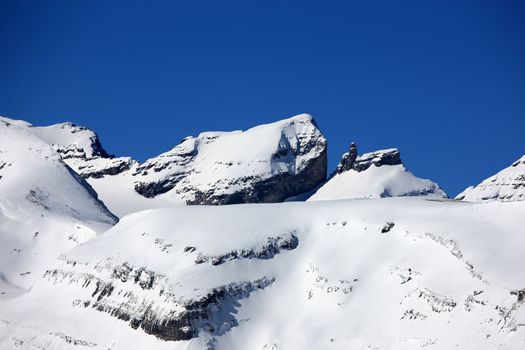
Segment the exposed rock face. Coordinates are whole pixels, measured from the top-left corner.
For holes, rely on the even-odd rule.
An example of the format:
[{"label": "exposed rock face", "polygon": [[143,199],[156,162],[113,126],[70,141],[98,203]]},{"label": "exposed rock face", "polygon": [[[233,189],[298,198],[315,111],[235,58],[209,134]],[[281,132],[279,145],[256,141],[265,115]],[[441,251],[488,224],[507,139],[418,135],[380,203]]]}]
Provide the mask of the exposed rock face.
[{"label": "exposed rock face", "polygon": [[349,170],[354,170],[358,172],[365,171],[372,165],[378,166],[387,165],[398,165],[402,163],[399,150],[394,148],[367,153],[360,156],[358,156],[357,146],[355,142],[352,142],[347,153],[343,154],[340,162],[336,169],[335,173],[339,174]]},{"label": "exposed rock face", "polygon": [[476,186],[471,186],[458,195],[455,199],[469,201],[484,201],[488,200],[513,201],[525,200],[525,155],[512,164],[510,167],[506,168],[485,180]]},{"label": "exposed rock face", "polygon": [[[138,227],[127,237],[127,243],[143,245],[152,248],[153,260],[146,257],[140,258],[120,259],[121,253],[115,250],[116,255],[103,252],[106,242],[90,251],[89,246],[85,252],[91,257],[87,259],[82,251],[86,246],[80,247],[80,254],[63,254],[55,265],[46,271],[38,288],[62,288],[72,299],[66,303],[77,313],[88,314],[100,319],[118,319],[121,328],[127,326],[166,341],[190,340],[199,336],[201,332],[214,336],[222,335],[239,324],[236,315],[241,300],[249,298],[251,293],[263,290],[275,282],[274,274],[270,270],[258,272],[251,276],[244,274],[228,274],[227,269],[250,260],[269,265],[280,255],[287,255],[299,246],[298,231],[271,232],[253,237],[249,237],[241,244],[227,241],[225,231],[218,226],[223,246],[218,249],[204,239],[190,240],[195,246],[184,246],[183,231],[169,229],[163,224],[150,232]],[[223,277],[210,279],[210,274]],[[147,250],[138,250],[139,257]],[[195,208],[181,208],[190,212]],[[184,266],[189,267],[188,274],[184,271]],[[159,266],[155,261],[164,261]],[[112,240],[110,232],[107,239]]]},{"label": "exposed rock face", "polygon": [[[171,288],[172,282],[166,276],[158,274],[144,267],[136,268],[127,263],[114,266],[110,263],[96,265],[95,273],[85,273],[77,272],[71,267],[67,270],[48,270],[43,277],[51,285],[67,284],[82,291],[77,294],[85,298],[73,300],[73,307],[88,308],[104,313],[128,323],[131,328],[140,328],[146,333],[166,341],[189,340],[198,336],[200,329],[218,335],[238,324],[234,317],[226,318],[219,316],[219,320],[214,319],[220,314],[234,313],[239,299],[247,298],[254,291],[265,288],[274,282],[274,278],[264,277],[251,281],[233,282],[204,291],[191,298],[179,296]],[[68,261],[67,264],[78,264],[73,261]],[[112,269],[112,275],[108,274]]]},{"label": "exposed rock face", "polygon": [[388,150],[383,150],[364,154],[356,158],[356,160],[353,165],[353,169],[359,172],[367,170],[370,166],[374,165],[378,167],[386,165],[398,165],[402,164],[400,153],[398,149],[386,149]]},{"label": "exposed rock face", "polygon": [[345,153],[342,157],[341,160],[336,169],[336,173],[341,173],[349,170],[353,168],[354,163],[357,157],[357,147],[355,142],[352,142],[349,148],[349,152]]},{"label": "exposed rock face", "polygon": [[280,202],[291,196],[306,192],[325,180],[327,159],[326,150],[326,141],[309,115],[300,115],[295,117],[274,123],[256,127],[243,132],[211,132],[203,133],[196,137],[185,138],[182,143],[171,150],[138,166],[132,176],[136,176],[135,190],[141,195],[150,198],[172,190],[189,204],[224,204],[266,202]]},{"label": "exposed rock face", "polygon": [[354,142],[349,146],[349,151],[343,155],[339,164],[326,183],[320,188],[308,199],[308,201],[353,198],[363,198],[409,196],[426,196],[440,198],[448,197],[436,184],[429,180],[418,178],[406,170],[401,160],[399,149],[392,148],[358,155],[357,147]]},{"label": "exposed rock face", "polygon": [[236,250],[223,254],[212,256],[208,256],[199,254],[195,261],[196,264],[199,264],[211,262],[212,265],[220,265],[228,261],[239,259],[270,259],[281,252],[281,250],[292,250],[297,248],[299,242],[297,237],[291,233],[275,237],[268,237],[267,242],[259,247],[251,249],[246,249]]}]

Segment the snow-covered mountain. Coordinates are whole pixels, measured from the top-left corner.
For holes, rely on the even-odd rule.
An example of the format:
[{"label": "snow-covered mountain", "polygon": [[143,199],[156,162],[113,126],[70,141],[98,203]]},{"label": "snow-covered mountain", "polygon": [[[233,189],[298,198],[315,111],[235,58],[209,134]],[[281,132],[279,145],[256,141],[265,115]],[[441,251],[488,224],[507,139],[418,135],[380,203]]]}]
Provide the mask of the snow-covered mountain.
[{"label": "snow-covered mountain", "polygon": [[31,287],[35,280],[40,279],[44,271],[63,252],[94,237],[116,223],[117,218],[110,213],[88,184],[62,161],[60,156],[44,141],[34,134],[28,131],[28,124],[0,117],[0,295],[7,296],[19,293]]},{"label": "snow-covered mountain", "polygon": [[439,198],[446,198],[447,196],[436,183],[426,179],[418,178],[404,168],[400,156],[400,152],[396,149],[387,149],[358,155],[356,143],[352,143],[348,152],[343,155],[337,168],[328,181],[315,192],[308,200],[310,201],[355,198],[371,198],[413,196],[421,196]]},{"label": "snow-covered mountain", "polygon": [[505,201],[512,201],[525,200],[525,155],[503,170],[483,181],[476,186],[471,186],[466,189],[455,198],[459,200],[474,201],[496,200]]},{"label": "snow-covered mountain", "polygon": [[326,179],[326,140],[310,115],[302,114],[276,122],[258,126],[245,131],[221,132],[204,132],[196,137],[188,137],[172,149],[141,164],[128,157],[113,158],[103,149],[97,136],[92,130],[66,123],[43,127],[35,127],[25,123],[31,131],[53,146],[62,156],[65,162],[89,182],[112,212],[120,216],[141,210],[178,204],[222,204],[264,202],[281,202],[287,198],[311,190]]},{"label": "snow-covered mountain", "polygon": [[291,118],[241,131],[227,132],[205,132],[196,137],[186,137],[181,144],[171,150],[140,165],[133,174],[136,178],[135,190],[146,197],[154,197],[159,194],[172,191],[182,198],[187,204],[225,204],[263,202],[280,202],[291,196],[306,192],[326,179],[326,141],[310,115],[302,114]]},{"label": "snow-covered mountain", "polygon": [[[78,350],[83,349],[266,349],[525,349],[525,306],[524,249],[525,205],[523,198],[524,158],[460,197],[469,201],[449,200],[436,183],[416,177],[405,169],[397,148],[359,155],[354,143],[326,184],[326,141],[310,115],[300,115],[243,131],[203,133],[186,139],[169,151],[141,164],[129,157],[115,158],[105,151],[94,131],[67,123],[38,128],[26,122],[0,117],[0,349]],[[301,198],[317,189],[308,202],[265,203]],[[204,206],[174,204],[255,203],[250,205]],[[474,199],[500,198],[506,201],[468,202]],[[123,216],[119,223],[105,205],[118,215]]]},{"label": "snow-covered mountain", "polygon": [[525,202],[471,203],[447,200],[426,200],[422,198],[384,198],[380,199],[222,206],[183,206],[145,211],[128,216],[103,235],[64,254],[28,294],[0,302],[0,347],[10,349],[404,349],[523,349],[525,345],[525,280],[522,272],[525,260],[522,248],[525,244]]}]

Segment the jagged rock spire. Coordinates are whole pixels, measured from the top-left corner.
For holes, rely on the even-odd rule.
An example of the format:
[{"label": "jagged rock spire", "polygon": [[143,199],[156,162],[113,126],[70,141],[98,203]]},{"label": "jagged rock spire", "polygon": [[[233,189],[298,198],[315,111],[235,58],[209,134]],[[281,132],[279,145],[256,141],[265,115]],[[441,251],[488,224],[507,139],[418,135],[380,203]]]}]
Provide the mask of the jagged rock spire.
[{"label": "jagged rock spire", "polygon": [[349,151],[342,156],[340,163],[336,169],[336,173],[341,173],[349,170],[352,169],[352,168],[357,157],[357,146],[355,142],[352,142],[349,147]]},{"label": "jagged rock spire", "polygon": [[380,166],[385,165],[397,165],[402,163],[399,150],[395,148],[375,151],[358,156],[358,152],[356,143],[352,142],[349,147],[349,151],[343,154],[340,162],[335,171],[336,175],[350,170],[361,171],[367,170],[372,165]]}]

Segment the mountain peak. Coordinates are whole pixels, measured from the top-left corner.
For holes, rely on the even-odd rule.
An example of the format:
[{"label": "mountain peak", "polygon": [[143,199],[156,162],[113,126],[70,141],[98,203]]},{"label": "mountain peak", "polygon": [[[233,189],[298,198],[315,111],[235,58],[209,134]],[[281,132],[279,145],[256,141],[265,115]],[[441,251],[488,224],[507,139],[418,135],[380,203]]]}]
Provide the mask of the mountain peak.
[{"label": "mountain peak", "polygon": [[35,126],[29,125],[31,132],[39,137],[54,147],[57,152],[61,155],[63,159],[74,158],[79,158],[84,160],[101,157],[104,158],[111,158],[113,157],[104,150],[96,133],[87,127],[79,126],[71,122],[65,122],[47,126]]},{"label": "mountain peak", "polygon": [[143,196],[151,198],[172,190],[190,204],[224,204],[254,202],[279,202],[289,197],[310,190],[326,178],[326,140],[313,121],[310,115],[303,114],[271,123],[253,127],[244,131],[218,132],[202,132],[196,137],[185,137],[183,142],[167,152],[148,160],[137,168],[133,175],[136,176],[135,190]]},{"label": "mountain peak", "polygon": [[470,186],[457,196],[455,199],[469,201],[485,201],[489,200],[512,201],[525,200],[525,155],[524,155],[509,166],[496,174],[484,180],[479,184],[475,186]]},{"label": "mountain peak", "polygon": [[340,162],[335,171],[335,173],[339,174],[349,170],[354,170],[359,172],[367,170],[372,165],[378,166],[389,165],[398,165],[402,163],[399,150],[396,148],[392,148],[374,151],[374,152],[365,153],[359,156],[357,146],[355,142],[352,142],[349,147],[349,151],[343,154]]},{"label": "mountain peak", "polygon": [[395,148],[384,149],[358,155],[357,144],[352,141],[348,151],[342,156],[339,164],[329,180],[310,197],[308,201],[353,198],[367,198],[409,196],[424,196],[442,198],[448,197],[434,182],[416,177],[410,172],[406,170],[402,163],[399,150]]}]

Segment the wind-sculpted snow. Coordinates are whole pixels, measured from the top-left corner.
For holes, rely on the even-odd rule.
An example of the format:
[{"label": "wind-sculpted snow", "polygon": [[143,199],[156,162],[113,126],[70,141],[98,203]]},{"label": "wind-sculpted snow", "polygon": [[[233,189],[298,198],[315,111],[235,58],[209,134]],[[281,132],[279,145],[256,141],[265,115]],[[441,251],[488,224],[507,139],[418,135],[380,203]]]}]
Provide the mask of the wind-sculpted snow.
[{"label": "wind-sculpted snow", "polygon": [[308,200],[311,201],[356,198],[380,198],[389,197],[420,196],[438,198],[446,198],[447,196],[436,183],[426,179],[419,178],[407,171],[402,163],[399,150],[392,148],[358,155],[356,143],[352,143],[348,152],[343,155],[339,164],[329,180],[314,193]]},{"label": "wind-sculpted snow", "polygon": [[473,201],[485,201],[489,200],[510,201],[514,201],[525,200],[525,155],[512,164],[511,166],[502,170],[496,174],[483,181],[476,186],[470,186],[456,197],[458,200]]},{"label": "wind-sculpted snow", "polygon": [[28,131],[23,123],[0,117],[0,295],[5,297],[20,293],[30,288],[34,281],[39,279],[47,267],[63,252],[94,237],[118,221],[98,199],[97,195],[89,185],[66,165],[52,147]]},{"label": "wind-sculpted snow", "polygon": [[525,346],[525,281],[521,272],[524,265],[525,202],[470,203],[448,200],[426,200],[422,198],[387,198],[383,199],[221,206],[184,206],[146,211],[127,216],[106,233],[66,253],[27,294],[0,302],[0,348],[83,349],[420,349],[519,349]]}]

